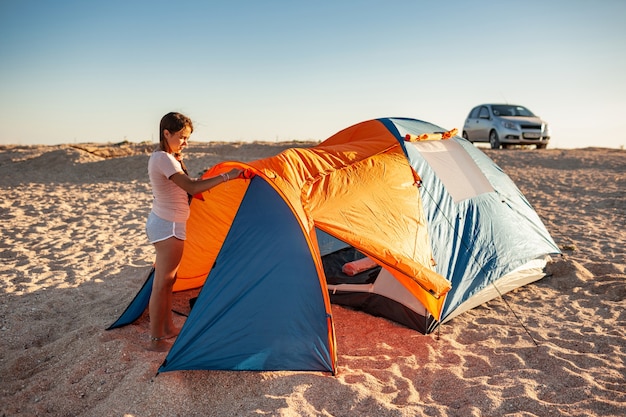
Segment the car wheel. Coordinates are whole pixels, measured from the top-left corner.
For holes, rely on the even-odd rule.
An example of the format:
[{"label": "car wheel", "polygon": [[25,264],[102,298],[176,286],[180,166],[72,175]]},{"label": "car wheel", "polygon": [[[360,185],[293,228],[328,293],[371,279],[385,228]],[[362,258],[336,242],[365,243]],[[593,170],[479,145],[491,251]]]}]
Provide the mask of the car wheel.
[{"label": "car wheel", "polygon": [[536,145],[536,149],[546,149],[547,145],[548,144],[544,143],[542,144],[538,144]]},{"label": "car wheel", "polygon": [[469,141],[468,135],[466,131],[463,131],[462,133],[462,137],[467,140]]},{"label": "car wheel", "polygon": [[491,147],[491,149],[500,149],[500,145],[501,146],[497,132],[495,130],[491,130],[489,136],[489,140]]}]

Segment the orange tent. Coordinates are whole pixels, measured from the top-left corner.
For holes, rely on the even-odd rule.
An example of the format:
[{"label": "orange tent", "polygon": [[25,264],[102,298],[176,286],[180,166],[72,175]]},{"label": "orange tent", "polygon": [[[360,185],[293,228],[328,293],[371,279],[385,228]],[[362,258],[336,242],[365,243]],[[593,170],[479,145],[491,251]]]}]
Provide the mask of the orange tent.
[{"label": "orange tent", "polygon": [[[224,183],[192,201],[186,243],[174,291],[202,287],[190,315],[159,371],[190,369],[265,370],[309,370],[336,371],[336,348],[331,303],[350,305],[393,320],[426,333],[457,314],[509,290],[541,278],[547,255],[559,251],[538,217],[509,178],[483,154],[465,141],[428,123],[412,119],[397,118],[372,120],[349,127],[312,148],[291,148],[276,156],[248,163],[223,162],[204,174],[209,177],[238,166],[255,175]],[[111,328],[129,324],[142,314],[148,302],[151,283],[150,277],[134,301]]]}]

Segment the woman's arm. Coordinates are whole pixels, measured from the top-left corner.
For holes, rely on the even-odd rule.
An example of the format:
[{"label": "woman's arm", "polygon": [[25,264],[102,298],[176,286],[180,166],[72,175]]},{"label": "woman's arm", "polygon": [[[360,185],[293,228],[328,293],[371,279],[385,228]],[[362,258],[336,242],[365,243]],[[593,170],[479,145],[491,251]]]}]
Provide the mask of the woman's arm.
[{"label": "woman's arm", "polygon": [[201,193],[210,189],[227,180],[233,179],[238,177],[243,170],[237,169],[233,169],[226,174],[200,180],[194,180],[182,172],[175,173],[170,178],[173,182],[189,194],[194,195]]}]

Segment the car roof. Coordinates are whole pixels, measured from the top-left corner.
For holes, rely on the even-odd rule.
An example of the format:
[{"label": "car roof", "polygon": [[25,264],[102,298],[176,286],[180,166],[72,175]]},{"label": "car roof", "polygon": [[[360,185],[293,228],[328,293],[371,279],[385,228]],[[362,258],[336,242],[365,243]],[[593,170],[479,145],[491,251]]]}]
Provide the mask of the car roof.
[{"label": "car roof", "polygon": [[475,107],[486,106],[511,106],[518,107],[516,106],[522,107],[526,107],[521,105],[516,104],[504,103],[486,103]]}]

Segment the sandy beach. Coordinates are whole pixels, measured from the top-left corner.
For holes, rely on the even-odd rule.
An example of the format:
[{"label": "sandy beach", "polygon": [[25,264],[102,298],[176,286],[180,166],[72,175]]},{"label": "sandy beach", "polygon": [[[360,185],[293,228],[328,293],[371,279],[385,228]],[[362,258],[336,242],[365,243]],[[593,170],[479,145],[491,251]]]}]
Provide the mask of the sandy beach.
[{"label": "sandy beach", "polygon": [[[179,371],[155,375],[166,354],[148,351],[148,320],[146,314],[133,325],[111,331],[104,330],[121,314],[142,285],[154,259],[154,248],[145,240],[144,223],[150,209],[151,197],[146,161],[155,144],[120,143],[47,146],[0,145],[0,352],[0,416],[447,416],[571,416],[626,416],[626,150],[600,148],[535,150],[531,149],[484,150],[515,182],[534,207],[564,254],[547,265],[545,278],[456,317],[434,334],[425,336],[387,320],[336,306],[332,307],[337,334],[339,371],[336,376],[312,372],[257,372]],[[249,161],[273,155],[285,148],[312,145],[308,143],[191,143],[185,157],[192,176],[223,160]],[[176,294],[176,305],[183,310],[187,302],[184,294]]]}]

